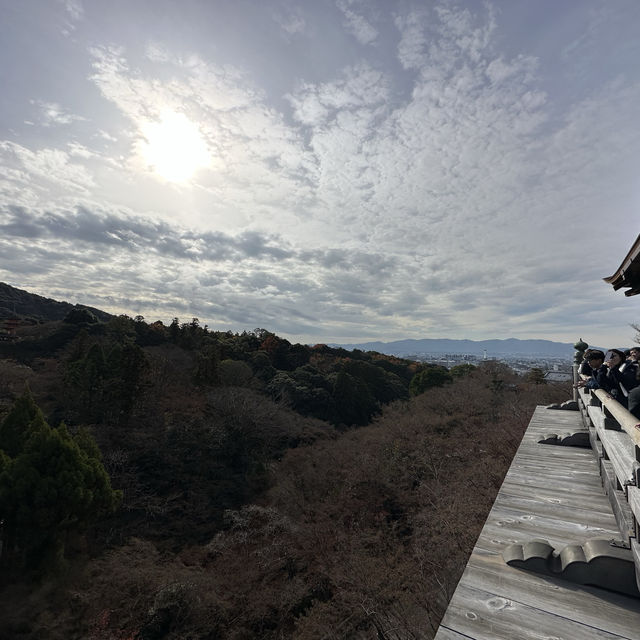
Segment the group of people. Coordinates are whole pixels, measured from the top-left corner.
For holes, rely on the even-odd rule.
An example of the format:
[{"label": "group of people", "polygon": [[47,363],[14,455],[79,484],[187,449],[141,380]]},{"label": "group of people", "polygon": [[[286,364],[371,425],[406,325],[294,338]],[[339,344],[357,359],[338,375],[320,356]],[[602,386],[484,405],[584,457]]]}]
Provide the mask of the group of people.
[{"label": "group of people", "polygon": [[584,360],[579,369],[579,373],[589,377],[578,384],[593,389],[602,389],[607,392],[635,416],[640,419],[640,347],[633,347],[626,352],[616,349],[609,349],[606,354],[602,350],[588,349],[585,353]]}]

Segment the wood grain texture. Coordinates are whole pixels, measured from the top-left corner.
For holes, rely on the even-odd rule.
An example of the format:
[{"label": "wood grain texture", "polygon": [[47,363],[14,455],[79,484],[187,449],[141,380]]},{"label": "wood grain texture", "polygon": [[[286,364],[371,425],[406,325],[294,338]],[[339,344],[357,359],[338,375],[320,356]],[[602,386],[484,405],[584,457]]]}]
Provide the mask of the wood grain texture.
[{"label": "wood grain texture", "polygon": [[619,431],[605,430],[600,436],[604,448],[613,465],[617,477],[620,483],[623,487],[628,483],[633,481],[634,475],[634,469],[636,465],[634,447],[633,443],[625,432]]},{"label": "wood grain texture", "polygon": [[640,421],[625,408],[602,389],[599,389],[594,392],[597,397],[616,420],[620,426],[627,434],[634,444],[640,447]]},{"label": "wood grain texture", "polygon": [[640,522],[640,488],[631,485],[628,489],[628,499],[629,505],[636,520]]},{"label": "wood grain texture", "polygon": [[493,640],[503,638],[510,640],[550,638],[568,640],[623,638],[638,640],[640,636],[640,601],[600,589],[573,584],[559,579],[509,567],[500,555],[507,545],[542,538],[557,548],[570,544],[580,544],[592,537],[619,539],[620,533],[608,499],[602,488],[598,460],[589,449],[538,444],[538,439],[555,432],[585,429],[580,412],[549,410],[538,406],[533,416],[435,637],[439,640]]}]

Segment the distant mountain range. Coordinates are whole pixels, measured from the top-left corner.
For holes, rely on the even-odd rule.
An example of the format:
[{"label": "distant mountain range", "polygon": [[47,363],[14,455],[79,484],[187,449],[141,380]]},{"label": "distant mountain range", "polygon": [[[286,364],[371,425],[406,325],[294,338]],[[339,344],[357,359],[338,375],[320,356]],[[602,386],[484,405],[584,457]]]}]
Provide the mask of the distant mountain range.
[{"label": "distant mountain range", "polygon": [[19,289],[4,283],[0,282],[0,320],[16,316],[43,322],[63,320],[68,313],[75,308],[82,308],[90,310],[100,321],[106,321],[113,316],[101,310],[84,305],[76,305],[66,302],[61,302]]},{"label": "distant mountain range", "polygon": [[357,349],[365,351],[375,351],[385,354],[401,357],[414,356],[424,354],[465,354],[482,356],[486,350],[488,357],[509,355],[534,356],[547,356],[572,358],[574,352],[573,343],[564,343],[545,340],[521,340],[513,338],[501,340],[495,339],[482,341],[442,339],[409,339],[390,342],[371,342],[356,344],[333,344],[329,346],[341,347],[348,350]]},{"label": "distant mountain range", "polygon": [[[511,355],[532,356],[547,356],[572,358],[574,352],[572,343],[563,343],[544,340],[522,340],[512,338],[501,340],[487,340],[481,341],[441,339],[410,339],[387,342],[378,341],[355,344],[333,344],[329,346],[344,348],[348,350],[359,349],[365,351],[376,351],[380,353],[401,357],[418,356],[422,354],[465,354],[483,356],[485,349],[488,357]],[[90,309],[100,321],[107,321],[112,315],[99,309],[83,305],[75,305],[40,296],[4,283],[0,282],[0,320],[14,316],[29,318],[42,322],[62,320],[71,309],[78,308]]]}]

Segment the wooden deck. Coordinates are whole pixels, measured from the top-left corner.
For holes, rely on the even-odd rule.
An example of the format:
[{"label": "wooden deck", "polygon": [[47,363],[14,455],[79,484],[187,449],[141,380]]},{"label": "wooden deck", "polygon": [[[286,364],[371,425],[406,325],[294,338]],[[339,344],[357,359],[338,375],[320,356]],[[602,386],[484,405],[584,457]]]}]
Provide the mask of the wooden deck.
[{"label": "wooden deck", "polygon": [[598,464],[591,449],[538,444],[539,440],[552,433],[564,434],[584,430],[579,412],[554,410],[538,407],[534,414],[438,630],[435,640],[529,640],[640,639],[640,600],[511,567],[504,562],[501,553],[511,543],[524,543],[535,538],[545,539],[558,550],[569,544],[581,544],[590,537],[621,539],[608,499],[602,490]]}]

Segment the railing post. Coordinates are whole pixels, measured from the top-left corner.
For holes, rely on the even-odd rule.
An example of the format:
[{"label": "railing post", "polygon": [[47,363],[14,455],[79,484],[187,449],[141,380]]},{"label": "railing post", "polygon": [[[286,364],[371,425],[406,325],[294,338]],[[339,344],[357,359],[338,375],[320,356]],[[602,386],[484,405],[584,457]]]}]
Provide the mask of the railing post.
[{"label": "railing post", "polygon": [[584,356],[585,352],[589,345],[580,338],[574,345],[575,353],[574,353],[573,376],[573,400],[577,402],[578,398],[577,389],[577,385],[579,378],[578,371],[581,364],[584,360]]},{"label": "railing post", "polygon": [[614,430],[618,431],[622,430],[622,429],[617,420],[613,416],[612,414],[606,406],[602,406],[602,410],[604,418],[604,428],[610,430]]}]

